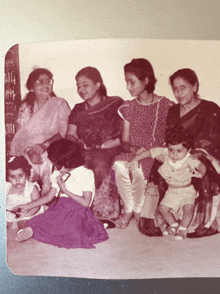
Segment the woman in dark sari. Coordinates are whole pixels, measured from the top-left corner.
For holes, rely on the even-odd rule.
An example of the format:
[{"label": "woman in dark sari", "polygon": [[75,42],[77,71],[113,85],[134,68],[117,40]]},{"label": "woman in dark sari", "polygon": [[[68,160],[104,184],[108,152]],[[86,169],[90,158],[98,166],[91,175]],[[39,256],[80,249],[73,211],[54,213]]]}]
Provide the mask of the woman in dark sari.
[{"label": "woman in dark sari", "polygon": [[207,172],[203,179],[198,179],[194,178],[194,184],[199,194],[197,201],[198,203],[196,207],[194,220],[191,226],[196,226],[195,232],[189,235],[189,237],[200,237],[210,235],[217,233],[220,227],[217,220],[217,216],[220,197],[220,179],[218,174],[211,162],[207,157],[205,152],[202,152],[198,149],[202,149],[218,160],[220,160],[220,109],[218,105],[213,102],[204,100],[198,97],[199,82],[195,72],[187,68],[176,72],[170,77],[170,81],[174,95],[178,102],[178,104],[171,107],[168,113],[167,123],[168,127],[172,127],[175,125],[180,125],[189,131],[190,131],[194,139],[194,150],[192,151],[206,166]]},{"label": "woman in dark sari", "polygon": [[[218,219],[218,214],[220,199],[220,177],[212,163],[216,158],[216,162],[220,160],[220,109],[218,105],[213,102],[201,99],[198,95],[199,83],[198,78],[194,71],[188,68],[177,70],[170,78],[170,83],[172,87],[174,95],[178,103],[169,109],[167,119],[167,127],[181,126],[190,132],[194,139],[194,145],[191,152],[206,165],[206,175],[201,179],[193,178],[193,183],[199,195],[196,201],[195,207],[194,218],[191,224],[191,228],[192,232],[188,234],[188,237],[194,238],[212,235],[217,233],[220,229],[220,223]],[[153,167],[151,174],[151,181],[158,185],[161,200],[164,194],[166,188],[158,173],[155,172],[156,166]],[[149,231],[147,231],[145,227],[145,233],[149,236]],[[143,233],[144,233],[143,225],[141,228]]]},{"label": "woman in dark sari", "polygon": [[119,212],[119,198],[114,180],[114,174],[112,170],[112,164],[115,157],[120,151],[120,146],[122,125],[122,121],[117,112],[119,107],[124,101],[119,97],[111,97],[107,96],[106,88],[103,83],[102,77],[97,69],[93,67],[87,67],[80,70],[76,76],[77,89],[78,93],[84,102],[76,104],[69,117],[69,121],[67,133],[67,138],[79,144],[85,156],[87,167],[92,169],[95,176],[96,192],[92,207],[94,214],[98,219],[107,219],[114,220],[118,218]]}]

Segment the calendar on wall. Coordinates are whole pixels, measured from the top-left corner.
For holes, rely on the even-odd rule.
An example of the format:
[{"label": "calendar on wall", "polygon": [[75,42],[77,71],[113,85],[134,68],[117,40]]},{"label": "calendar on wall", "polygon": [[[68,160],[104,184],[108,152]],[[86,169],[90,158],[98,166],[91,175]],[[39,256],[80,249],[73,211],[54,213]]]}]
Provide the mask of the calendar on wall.
[{"label": "calendar on wall", "polygon": [[5,126],[6,156],[8,156],[10,151],[10,145],[13,137],[16,131],[15,121],[16,121],[18,109],[21,101],[20,84],[19,60],[19,45],[15,45],[9,49],[5,57]]}]

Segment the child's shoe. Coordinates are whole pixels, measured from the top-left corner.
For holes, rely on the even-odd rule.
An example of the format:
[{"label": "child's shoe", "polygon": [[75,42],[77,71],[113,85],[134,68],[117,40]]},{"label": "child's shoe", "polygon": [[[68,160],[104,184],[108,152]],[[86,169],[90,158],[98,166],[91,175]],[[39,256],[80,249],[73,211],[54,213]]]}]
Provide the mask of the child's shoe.
[{"label": "child's shoe", "polygon": [[17,242],[21,242],[27,240],[31,238],[33,234],[33,231],[31,227],[27,227],[23,229],[22,229],[17,232],[17,237],[15,238]]},{"label": "child's shoe", "polygon": [[171,226],[170,226],[164,231],[163,232],[163,236],[166,236],[164,237],[168,236],[172,236],[176,235],[177,231],[177,227]]},{"label": "child's shoe", "polygon": [[175,240],[182,240],[187,238],[187,230],[186,230],[181,229],[177,230],[176,237],[175,235]]}]

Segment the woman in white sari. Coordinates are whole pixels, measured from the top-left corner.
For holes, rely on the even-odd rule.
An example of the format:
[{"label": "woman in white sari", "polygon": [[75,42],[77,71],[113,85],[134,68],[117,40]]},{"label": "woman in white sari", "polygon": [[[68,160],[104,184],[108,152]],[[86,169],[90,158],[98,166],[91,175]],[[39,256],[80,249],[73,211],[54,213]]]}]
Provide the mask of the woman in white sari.
[{"label": "woman in white sari", "polygon": [[10,155],[14,156],[18,156],[22,155],[26,157],[32,166],[31,177],[31,181],[37,181],[41,187],[41,194],[45,195],[48,191],[50,187],[50,182],[51,164],[47,156],[47,149],[52,142],[66,136],[68,117],[70,113],[70,108],[68,104],[64,99],[56,97],[56,96],[53,92],[53,75],[49,70],[42,68],[37,68],[30,73],[26,85],[29,92],[26,97],[22,102],[19,110],[17,122],[17,131],[11,143]]}]

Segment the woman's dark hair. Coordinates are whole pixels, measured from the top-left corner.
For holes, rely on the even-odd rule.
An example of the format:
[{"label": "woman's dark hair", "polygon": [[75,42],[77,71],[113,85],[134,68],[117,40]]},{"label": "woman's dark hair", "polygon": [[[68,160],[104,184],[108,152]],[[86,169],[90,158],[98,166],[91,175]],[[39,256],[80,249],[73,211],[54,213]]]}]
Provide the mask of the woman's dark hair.
[{"label": "woman's dark hair", "polygon": [[[36,98],[35,95],[35,94],[32,90],[34,86],[34,83],[38,80],[39,76],[44,74],[48,76],[49,79],[53,79],[53,75],[48,69],[44,68],[35,68],[30,74],[27,80],[26,85],[26,86],[29,91],[26,96],[21,102],[21,103],[20,107],[23,103],[26,103],[31,106],[31,111],[33,111],[34,102]],[[51,95],[54,97],[56,97],[55,93],[52,91]]]},{"label": "woman's dark hair", "polygon": [[27,80],[26,85],[26,86],[29,91],[33,89],[34,83],[38,80],[39,76],[45,74],[47,75],[49,79],[53,79],[53,75],[48,69],[44,68],[37,68],[33,70],[30,74]]},{"label": "woman's dark hair", "polygon": [[17,156],[15,157],[11,156],[11,157],[7,159],[6,166],[6,180],[8,181],[9,170],[16,170],[20,168],[22,169],[25,174],[26,174],[27,178],[29,178],[31,173],[31,168],[32,168],[30,164],[28,163],[27,159],[23,156]]},{"label": "woman's dark hair", "polygon": [[172,128],[168,128],[166,131],[166,146],[168,147],[169,143],[171,145],[176,145],[181,144],[188,150],[193,147],[193,138],[190,133],[186,131],[183,127],[179,126]]},{"label": "woman's dark hair", "polygon": [[172,74],[169,79],[171,86],[173,87],[174,80],[177,78],[181,78],[189,83],[193,86],[196,84],[197,85],[197,89],[195,93],[196,97],[198,94],[199,86],[199,82],[198,78],[196,74],[192,69],[188,68],[184,68],[182,69],[181,69]]},{"label": "woman's dark hair", "polygon": [[124,66],[124,72],[134,74],[139,80],[144,81],[146,77],[147,77],[149,81],[145,88],[148,93],[150,93],[154,92],[155,88],[155,85],[157,81],[155,77],[153,68],[150,62],[146,59],[142,58],[137,58],[139,59],[132,59],[132,61]]},{"label": "woman's dark hair", "polygon": [[67,139],[63,138],[62,138],[51,143],[47,150],[48,156],[48,157],[52,163],[56,166],[58,170],[64,167],[69,169],[73,169],[83,165],[85,164],[84,158],[78,145],[75,143]]},{"label": "woman's dark hair", "polygon": [[103,80],[100,73],[96,68],[88,66],[82,69],[76,74],[75,79],[77,80],[79,77],[84,76],[89,79],[93,81],[96,85],[96,83],[100,83],[99,93],[103,96],[106,96],[107,94],[107,90],[103,82]]}]

